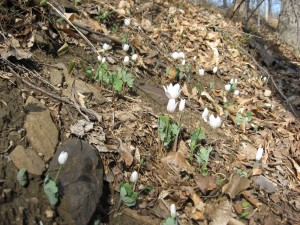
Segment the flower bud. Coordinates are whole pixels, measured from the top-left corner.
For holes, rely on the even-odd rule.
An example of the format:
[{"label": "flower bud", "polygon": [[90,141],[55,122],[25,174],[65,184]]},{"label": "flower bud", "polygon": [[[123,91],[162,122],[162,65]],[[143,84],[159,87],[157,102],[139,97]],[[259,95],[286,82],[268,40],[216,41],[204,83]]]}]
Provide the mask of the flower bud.
[{"label": "flower bud", "polygon": [[102,61],[102,57],[103,56],[99,55],[98,54],[97,59],[100,63]]},{"label": "flower bud", "polygon": [[230,84],[226,84],[225,86],[225,90],[228,91],[230,91],[231,87],[231,85]]},{"label": "flower bud", "polygon": [[234,95],[237,95],[235,96],[239,95],[239,90],[235,90],[234,93]]},{"label": "flower bud", "polygon": [[173,219],[176,218],[176,205],[175,204],[171,204],[170,207],[170,214]]},{"label": "flower bud", "polygon": [[124,20],[124,24],[125,26],[129,26],[131,22],[131,19],[129,18],[125,18]]},{"label": "flower bud", "polygon": [[66,162],[68,158],[68,153],[64,151],[62,151],[59,156],[58,159],[58,161],[60,165],[64,165]]},{"label": "flower bud", "polygon": [[106,58],[104,56],[101,61],[103,63],[107,62],[106,61]]},{"label": "flower bud", "polygon": [[124,59],[124,63],[126,66],[129,62],[129,56],[125,56]]},{"label": "flower bud", "polygon": [[219,68],[215,66],[213,69],[213,73],[216,73],[218,69]]},{"label": "flower bud", "polygon": [[179,104],[179,110],[180,112],[184,110],[185,108],[185,99],[181,99],[180,103]]},{"label": "flower bud", "polygon": [[256,156],[256,161],[260,161],[262,157],[264,150],[261,146],[260,146],[257,151]]},{"label": "flower bud", "polygon": [[123,50],[126,51],[128,51],[130,46],[128,44],[124,44],[123,46]]},{"label": "flower bud", "polygon": [[106,50],[110,50],[112,48],[109,44],[105,43],[103,45],[103,49]]},{"label": "flower bud", "polygon": [[177,58],[178,60],[179,56],[178,52],[173,52],[172,54],[172,58],[176,60]]},{"label": "flower bud", "polygon": [[134,62],[135,61],[138,59],[138,55],[137,54],[133,54],[131,58]]},{"label": "flower bud", "polygon": [[135,183],[138,179],[138,173],[139,172],[135,171],[131,174],[130,178],[130,182],[132,183]]},{"label": "flower bud", "polygon": [[199,75],[202,76],[204,75],[205,71],[205,70],[201,68],[201,69],[198,70]]},{"label": "flower bud", "polygon": [[171,113],[173,113],[175,110],[177,106],[178,102],[177,103],[175,99],[169,99],[167,107],[167,111]]}]

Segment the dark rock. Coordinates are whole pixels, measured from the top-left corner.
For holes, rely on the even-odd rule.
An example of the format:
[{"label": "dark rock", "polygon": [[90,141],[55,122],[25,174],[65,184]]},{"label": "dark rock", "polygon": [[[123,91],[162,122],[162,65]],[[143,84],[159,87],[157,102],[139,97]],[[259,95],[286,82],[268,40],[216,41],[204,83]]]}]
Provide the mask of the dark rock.
[{"label": "dark rock", "polygon": [[58,148],[50,164],[49,173],[53,179],[54,178],[57,170],[59,168],[58,159],[59,154],[63,151],[68,152],[68,160],[62,168],[58,178],[58,184],[60,199],[60,203],[58,207],[58,213],[67,224],[74,224],[83,225],[88,224],[100,200],[102,194],[103,180],[103,167],[102,162],[99,158],[96,153],[97,150],[87,142],[77,139],[69,139],[60,146]]}]

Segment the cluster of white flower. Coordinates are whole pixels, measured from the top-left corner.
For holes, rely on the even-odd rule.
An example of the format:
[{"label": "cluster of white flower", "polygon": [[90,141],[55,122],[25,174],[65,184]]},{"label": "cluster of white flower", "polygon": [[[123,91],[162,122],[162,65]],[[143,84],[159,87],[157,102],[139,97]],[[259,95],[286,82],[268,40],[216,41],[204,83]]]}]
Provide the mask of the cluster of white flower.
[{"label": "cluster of white flower", "polygon": [[[237,78],[232,78],[230,81],[230,83],[225,85],[225,87],[224,85],[225,91],[229,92],[232,88],[233,84],[234,85],[236,86],[237,82]],[[236,96],[238,96],[240,92],[239,90],[234,90],[234,93],[232,93]]]},{"label": "cluster of white flower", "polygon": [[205,108],[202,114],[202,117],[205,122],[208,122],[208,117],[209,119],[209,123],[211,127],[216,128],[220,127],[222,123],[222,121],[221,117],[217,116],[216,118],[212,113],[209,117],[209,112],[207,108]]},{"label": "cluster of white flower", "polygon": [[[165,93],[169,100],[167,106],[167,111],[171,113],[173,113],[175,110],[177,106],[178,102],[176,102],[176,100],[179,96],[181,92],[180,86],[179,84],[175,84],[173,87],[173,84],[170,84],[165,87],[164,85],[163,87],[165,91]],[[179,105],[179,110],[180,112],[184,110],[185,108],[185,99],[181,99]]]}]

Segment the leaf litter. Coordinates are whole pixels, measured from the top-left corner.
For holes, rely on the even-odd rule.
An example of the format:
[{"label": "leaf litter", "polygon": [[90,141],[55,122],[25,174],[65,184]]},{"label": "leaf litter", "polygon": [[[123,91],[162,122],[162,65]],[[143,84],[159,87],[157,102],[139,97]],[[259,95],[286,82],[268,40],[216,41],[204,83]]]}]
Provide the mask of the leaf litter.
[{"label": "leaf litter", "polygon": [[[154,196],[142,192],[138,197],[149,211],[142,213],[149,216],[152,206],[165,211],[164,204],[154,203],[164,192],[164,199],[174,202],[179,208],[179,220],[181,224],[193,223],[228,224],[239,224],[236,220],[244,224],[254,220],[258,224],[263,220],[257,211],[274,212],[272,207],[275,203],[279,209],[286,204],[292,205],[289,209],[299,211],[299,199],[295,198],[295,192],[299,193],[299,151],[300,141],[298,119],[282,105],[280,99],[276,97],[274,88],[260,76],[264,72],[232,42],[231,38],[242,44],[245,38],[241,30],[241,24],[228,21],[219,14],[213,14],[186,1],[181,8],[176,2],[168,1],[145,2],[141,4],[130,1],[99,3],[103,10],[111,11],[115,21],[121,24],[124,16],[131,16],[133,21],[130,29],[119,26],[120,33],[111,34],[110,28],[114,25],[109,19],[103,23],[96,22],[92,13],[87,17],[74,13],[72,21],[93,31],[103,33],[103,37],[115,46],[119,45],[122,38],[122,32],[128,32],[129,41],[141,56],[136,64],[138,68],[130,67],[132,73],[159,87],[168,83],[179,81],[175,71],[179,64],[171,58],[170,53],[180,50],[186,53],[186,61],[192,65],[190,80],[183,83],[182,93],[188,98],[189,108],[183,121],[185,132],[179,144],[179,150],[163,152],[164,156],[160,157],[157,129],[157,115],[166,112],[166,107],[154,104],[146,98],[137,104],[120,97],[110,102],[111,93],[101,90],[108,100],[105,107],[93,105],[93,109],[103,116],[103,121],[92,122],[78,118],[77,122],[70,126],[70,134],[86,139],[98,149],[106,167],[106,176],[115,190],[130,171],[139,170],[141,179],[137,182],[144,186],[152,186]],[[213,150],[208,163],[208,174],[204,174],[188,146],[191,140],[188,135],[195,128],[200,126],[207,136],[201,146],[211,146]],[[22,48],[20,40],[12,38],[6,40],[0,52],[3,59],[14,56],[17,60],[31,58],[30,48],[34,39],[26,39],[27,45]],[[223,123],[221,130],[213,130],[201,119],[201,113],[207,106],[214,114],[222,117]],[[62,31],[62,35],[68,43],[83,46],[90,52],[89,48],[65,22],[56,27]],[[232,79],[238,78],[239,96],[224,91],[224,85]],[[111,62],[122,63],[122,52],[115,48],[115,54],[104,53]],[[243,212],[241,201],[248,201],[254,206],[248,217],[240,217]],[[258,146],[263,146],[265,152],[261,162],[254,161]],[[283,209],[275,213],[280,215],[282,220],[293,218],[297,213],[290,211],[288,217]],[[82,3],[78,7],[83,11],[90,11],[91,5]],[[89,101],[84,98],[79,98],[80,105],[85,108]],[[205,76],[198,76],[198,70],[201,66],[205,71]],[[295,99],[288,90],[293,107],[297,107]],[[92,33],[87,32],[87,37],[94,41]],[[113,162],[115,166],[111,172],[108,165]],[[213,74],[213,66],[219,67],[217,73]],[[233,210],[235,203],[240,210]],[[270,69],[272,74],[278,71]],[[119,179],[110,179],[114,175]],[[191,60],[195,55],[197,60]],[[296,215],[295,221],[300,221]]]}]

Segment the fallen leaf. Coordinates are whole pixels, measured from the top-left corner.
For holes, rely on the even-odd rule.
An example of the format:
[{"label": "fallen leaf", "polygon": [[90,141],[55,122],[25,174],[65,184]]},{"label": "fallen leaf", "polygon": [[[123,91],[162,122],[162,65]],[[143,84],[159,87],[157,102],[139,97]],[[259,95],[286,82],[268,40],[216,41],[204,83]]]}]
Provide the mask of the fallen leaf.
[{"label": "fallen leaf", "polygon": [[123,144],[122,140],[118,138],[119,142],[120,145],[118,150],[120,154],[120,159],[124,161],[127,166],[131,166],[133,162],[133,157],[131,153],[131,149],[125,144]]},{"label": "fallen leaf", "polygon": [[194,178],[195,181],[198,186],[203,194],[205,195],[208,192],[206,191],[210,191],[216,188],[217,186],[217,178],[212,176],[204,176],[201,174],[197,175]]},{"label": "fallen leaf", "polygon": [[195,169],[189,164],[182,153],[178,151],[176,152],[173,151],[169,153],[168,154],[166,157],[162,158],[162,162],[165,163],[170,164],[168,165],[173,166],[174,170],[178,172],[182,171],[182,170],[187,172],[190,173],[194,173]]},{"label": "fallen leaf", "polygon": [[229,195],[231,199],[236,197],[236,195],[237,195],[243,191],[250,187],[250,183],[251,183],[249,179],[242,177],[236,174],[232,174],[230,177],[229,182],[222,187],[222,192]]},{"label": "fallen leaf", "polygon": [[207,204],[206,210],[206,214],[208,215],[211,220],[211,223],[208,224],[212,225],[227,225],[228,222],[231,217],[231,213],[232,203],[228,200],[224,198],[223,198],[217,203],[213,203]]}]

